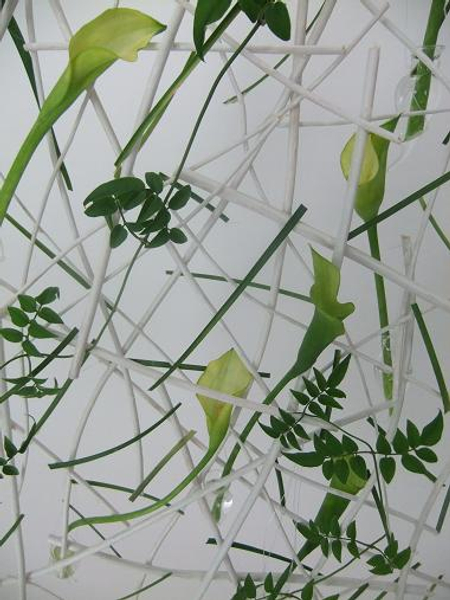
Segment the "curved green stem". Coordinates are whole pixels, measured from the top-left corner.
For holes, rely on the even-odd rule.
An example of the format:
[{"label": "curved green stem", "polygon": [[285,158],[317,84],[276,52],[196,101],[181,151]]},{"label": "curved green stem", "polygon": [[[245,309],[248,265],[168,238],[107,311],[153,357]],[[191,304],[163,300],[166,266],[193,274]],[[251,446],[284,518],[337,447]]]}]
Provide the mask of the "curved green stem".
[{"label": "curved green stem", "polygon": [[[387,302],[384,281],[383,277],[378,274],[374,274],[375,283],[378,307],[379,320],[380,328],[385,328],[389,326],[389,320]],[[385,365],[392,367],[391,340],[389,330],[382,332],[381,340],[383,361]],[[368,238],[370,247],[371,257],[379,261],[381,260],[379,245],[377,228],[374,226],[368,229]],[[387,400],[392,400],[393,384],[393,378],[392,373],[382,373],[384,395]]]},{"label": "curved green stem", "polygon": [[[249,420],[247,424],[239,436],[239,440],[235,445],[222,471],[222,477],[224,477],[231,473],[234,464],[241,450],[241,446],[246,440],[251,431],[258,421],[262,413],[256,411]],[[275,386],[263,401],[263,405],[270,405],[292,379],[296,376],[294,368],[291,368],[281,379]],[[222,500],[223,502],[224,491],[222,491],[216,498],[212,511],[213,516],[216,520],[220,519]]]},{"label": "curved green stem", "polygon": [[146,516],[165,506],[170,502],[186,488],[203,470],[216,453],[217,448],[211,446],[207,451],[203,457],[193,470],[170,492],[160,500],[146,507],[133,511],[125,513],[110,515],[89,517],[83,519],[79,519],[71,523],[68,528],[69,532],[79,527],[87,525],[128,521],[141,517]]}]

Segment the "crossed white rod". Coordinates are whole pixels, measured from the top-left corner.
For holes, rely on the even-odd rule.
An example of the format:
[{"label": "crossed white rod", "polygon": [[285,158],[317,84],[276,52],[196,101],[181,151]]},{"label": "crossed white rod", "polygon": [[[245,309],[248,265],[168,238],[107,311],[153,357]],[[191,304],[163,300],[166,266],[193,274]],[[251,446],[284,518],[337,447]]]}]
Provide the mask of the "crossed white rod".
[{"label": "crossed white rod", "polygon": [[[258,468],[265,463],[265,458],[261,458],[253,461],[229,475],[216,481],[211,482],[202,489],[189,494],[184,498],[164,509],[151,514],[147,517],[132,525],[128,529],[117,532],[96,545],[89,547],[75,555],[64,559],[55,564],[42,567],[27,573],[27,581],[64,568],[74,564],[99,552],[120,541],[129,537],[155,523],[164,519],[173,513],[185,508],[190,504],[214,492]],[[8,585],[16,583],[16,577],[10,576],[0,580],[0,587],[4,585]]]},{"label": "crossed white rod", "polygon": [[[282,84],[288,89],[301,97],[306,99],[327,111],[338,116],[348,120],[356,126],[364,128],[365,130],[397,144],[402,141],[399,137],[372,123],[358,116],[350,115],[346,109],[329,101],[316,93],[311,92],[303,86],[296,83],[278,71],[272,68],[259,58],[244,49],[240,55],[245,58],[263,72],[276,80]],[[228,34],[224,33],[221,38],[235,50],[239,47],[239,43]],[[184,0],[176,0],[192,13],[195,9]]]},{"label": "crossed white rod", "polygon": [[[403,288],[408,290],[425,300],[447,312],[450,312],[450,301],[430,291],[424,287],[412,281],[402,274],[384,263],[376,260],[366,253],[348,244],[345,249],[345,256],[355,262],[382,276]],[[249,195],[225,186],[221,193],[221,197],[232,203],[245,207],[273,221],[285,223],[288,216],[278,209],[266,205]],[[334,237],[305,223],[301,222],[292,230],[308,240],[315,242],[332,250],[336,241]],[[187,183],[195,185],[206,191],[211,191],[218,186],[218,182],[209,177],[184,169],[180,178]]]},{"label": "crossed white rod", "polygon": [[[168,572],[172,573],[174,578],[189,579],[197,579],[203,576],[204,572],[199,570],[191,570],[148,565],[127,559],[120,559],[113,555],[107,554],[103,552],[97,552],[95,557],[100,559],[136,572],[143,573],[152,574],[156,576],[160,576]],[[324,581],[322,585],[339,587],[352,585],[356,586],[360,585],[361,580],[357,578],[338,576],[330,580]],[[378,579],[374,578],[369,581],[369,589],[384,591],[392,591],[394,584]],[[409,593],[420,595],[426,593],[427,586],[415,585],[409,584],[408,589]],[[70,541],[70,549],[80,552],[87,550],[89,547],[78,542]],[[255,581],[263,581],[267,575],[267,572],[262,571],[253,571],[249,573]],[[293,583],[306,583],[307,577],[298,574],[293,574],[289,581]],[[217,580],[227,580],[227,573],[224,571],[217,571],[215,578]],[[49,536],[49,542],[56,546],[60,546],[61,540],[56,536]],[[237,573],[242,579],[246,577],[248,571]],[[444,596],[435,596],[440,599],[444,599]]]},{"label": "crossed white rod", "polygon": [[[337,55],[346,53],[347,49],[345,46],[337,46],[297,44],[274,45],[268,44],[264,45],[260,44],[249,44],[246,49],[256,54],[275,54],[310,55]],[[67,42],[44,42],[24,44],[24,49],[30,51],[56,51],[67,50],[69,45]],[[191,52],[196,50],[194,44],[189,42],[174,42],[171,47],[171,51]],[[208,53],[213,52],[217,53],[224,52],[233,52],[233,48],[226,45],[216,44],[208,49]],[[147,47],[142,49],[145,51],[158,51],[163,47],[163,43],[157,42],[151,42]]]},{"label": "crossed white rod", "polygon": [[0,42],[4,35],[15,10],[18,4],[18,0],[6,0],[0,13]]},{"label": "crossed white rod", "polygon": [[[444,114],[450,112],[450,108],[443,108],[441,109],[432,109],[402,112],[400,116],[398,113],[389,113],[374,115],[371,117],[371,121],[380,121],[389,120],[399,116],[401,119],[413,116]],[[349,121],[342,119],[336,119],[334,120],[310,120],[300,121],[299,126],[302,127],[319,127],[342,126],[347,126],[351,124]],[[286,120],[279,122],[278,128],[287,128],[288,124]]]}]

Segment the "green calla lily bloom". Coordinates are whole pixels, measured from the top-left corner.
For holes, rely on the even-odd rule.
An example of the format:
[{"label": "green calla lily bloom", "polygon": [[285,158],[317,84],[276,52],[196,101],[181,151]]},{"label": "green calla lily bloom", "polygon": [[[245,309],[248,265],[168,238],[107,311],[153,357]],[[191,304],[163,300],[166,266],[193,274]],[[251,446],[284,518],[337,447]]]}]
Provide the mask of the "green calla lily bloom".
[{"label": "green calla lily bloom", "polygon": [[340,303],[337,299],[340,283],[340,271],[336,266],[312,249],[314,276],[314,283],[310,291],[310,297],[315,307],[313,318],[306,332],[298,352],[297,360],[293,368],[291,378],[302,374],[312,367],[322,352],[339,336],[345,333],[345,328],[343,322],[355,309],[354,304],[350,302]]},{"label": "green calla lily bloom", "polygon": [[[362,166],[355,203],[355,210],[365,223],[377,215],[384,198],[387,164],[387,159],[390,141],[383,138],[375,134],[370,133],[366,142]],[[341,154],[340,160],[342,172],[345,178],[348,180],[355,142],[355,135],[352,135],[346,144]],[[382,127],[388,131],[392,132],[395,130],[399,117],[393,119],[384,123]]]},{"label": "green calla lily bloom", "polygon": [[[234,349],[230,349],[218,359],[211,361],[199,379],[197,384],[216,391],[239,397],[243,397],[254,378],[244,364]],[[208,432],[210,437],[209,448],[217,449],[223,440],[228,430],[233,407],[233,405],[198,394],[197,397],[205,413]]]},{"label": "green calla lily bloom", "polygon": [[164,30],[165,26],[149,16],[136,10],[125,8],[117,8],[107,10],[81,28],[71,39],[69,45],[69,63],[45,101],[35,122],[18,153],[0,191],[0,224],[7,212],[9,204],[24,171],[33,154],[43,137],[62,114],[69,108],[79,95],[91,85],[105,71],[117,60],[136,61],[138,50],[147,46],[153,36]]}]

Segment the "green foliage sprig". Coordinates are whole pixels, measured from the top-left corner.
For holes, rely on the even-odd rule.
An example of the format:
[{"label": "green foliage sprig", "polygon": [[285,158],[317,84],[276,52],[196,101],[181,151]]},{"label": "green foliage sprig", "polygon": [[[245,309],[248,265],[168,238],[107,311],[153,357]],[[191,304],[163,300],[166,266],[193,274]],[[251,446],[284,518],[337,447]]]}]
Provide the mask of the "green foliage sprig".
[{"label": "green foliage sprig", "polygon": [[[121,245],[130,233],[144,248],[154,248],[162,246],[170,241],[179,244],[185,243],[187,238],[184,232],[176,227],[169,227],[173,212],[182,209],[188,202],[192,194],[190,185],[181,186],[169,200],[164,200],[160,197],[164,187],[164,179],[159,173],[149,172],[145,174],[145,182],[137,177],[123,177],[111,180],[98,186],[84,199],[85,214],[90,217],[102,216],[106,218],[110,229],[110,245],[112,249]],[[118,212],[122,223],[114,223],[113,217]],[[135,210],[134,217],[130,218],[133,210]]]}]

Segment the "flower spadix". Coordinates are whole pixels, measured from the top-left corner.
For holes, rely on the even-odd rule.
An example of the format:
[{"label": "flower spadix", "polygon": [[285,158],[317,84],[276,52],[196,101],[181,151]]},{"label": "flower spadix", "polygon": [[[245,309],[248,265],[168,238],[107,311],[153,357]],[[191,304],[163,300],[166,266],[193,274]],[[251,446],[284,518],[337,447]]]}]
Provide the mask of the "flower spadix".
[{"label": "flower spadix", "polygon": [[[375,134],[369,133],[367,138],[365,147],[355,203],[355,210],[362,220],[366,222],[373,218],[377,215],[384,197],[387,165],[387,159],[390,141]],[[348,179],[351,165],[355,142],[355,135],[352,135],[346,144],[341,154],[340,161],[342,172],[345,178]],[[388,131],[393,132],[398,122],[398,116],[382,125],[382,127]]]},{"label": "flower spadix", "polygon": [[165,26],[149,16],[136,10],[125,8],[116,8],[107,10],[81,28],[71,39],[69,45],[69,60],[68,65],[43,104],[36,121],[19,151],[0,191],[0,224],[6,214],[11,199],[23,173],[36,148],[46,133],[83,91],[93,84],[95,80],[117,60],[136,61],[138,50],[147,46],[153,36],[164,30]]},{"label": "flower spadix", "polygon": [[[215,391],[239,397],[243,397],[252,381],[253,377],[244,364],[234,349],[231,349],[217,359],[208,363],[207,367],[198,380],[197,384]],[[209,435],[209,449],[217,449],[223,440],[228,430],[233,407],[232,405],[203,395],[197,394],[198,399],[204,411]]]},{"label": "flower spadix", "polygon": [[296,362],[293,368],[292,376],[298,376],[305,372],[314,365],[320,354],[339,336],[345,333],[345,328],[343,322],[354,310],[354,304],[350,302],[342,303],[336,300],[340,285],[340,271],[335,265],[312,249],[314,276],[314,282],[310,291],[310,297],[315,307],[313,318],[306,332],[299,350]]}]

